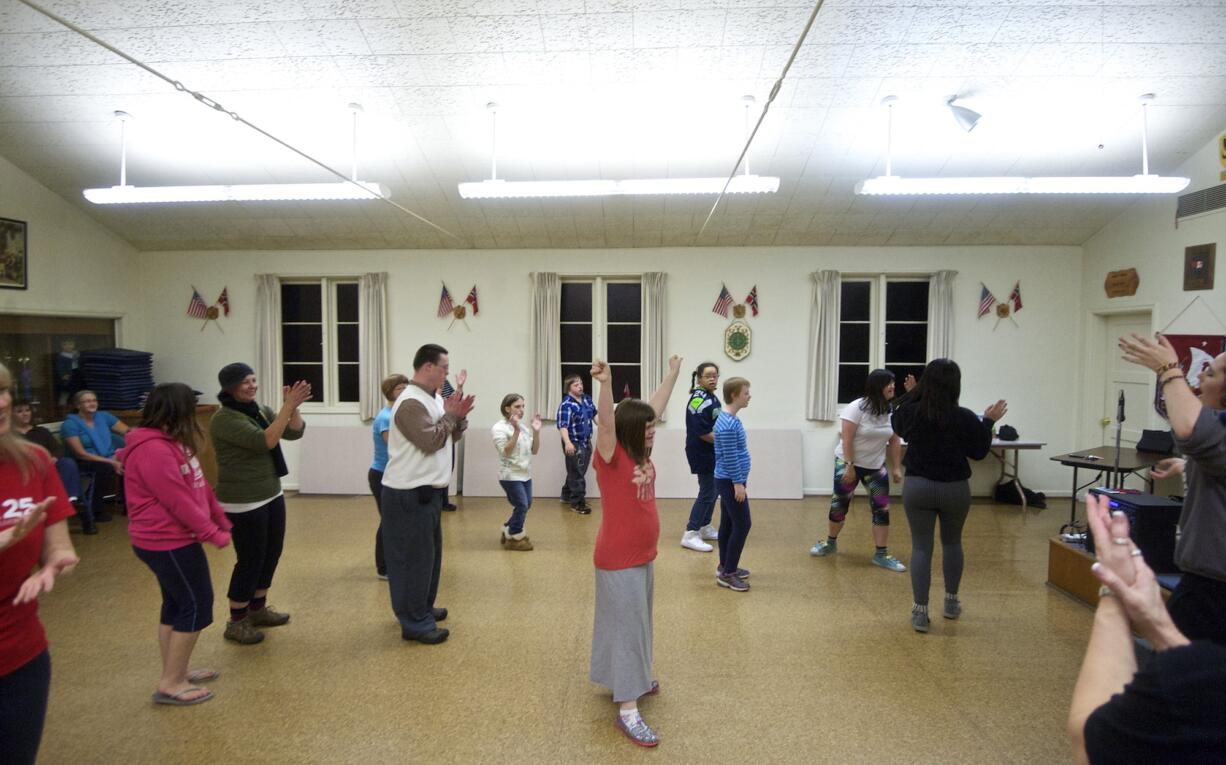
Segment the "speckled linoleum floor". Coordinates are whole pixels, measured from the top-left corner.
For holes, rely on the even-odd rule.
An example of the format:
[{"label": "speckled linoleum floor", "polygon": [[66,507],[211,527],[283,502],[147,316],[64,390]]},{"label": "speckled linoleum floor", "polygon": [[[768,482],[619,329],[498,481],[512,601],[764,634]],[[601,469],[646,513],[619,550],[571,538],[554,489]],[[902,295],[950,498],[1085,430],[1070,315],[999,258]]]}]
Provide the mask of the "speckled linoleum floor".
[{"label": "speckled linoleum floor", "polygon": [[[498,546],[498,528],[509,512],[501,498],[461,498],[461,511],[444,516],[445,554],[439,604],[450,608],[451,640],[435,647],[403,642],[371,560],[376,515],[370,497],[291,497],[287,543],[270,602],[294,617],[256,646],[237,646],[222,639],[231,550],[210,550],[217,621],[202,634],[194,664],[222,670],[213,701],[189,708],[154,706],[149,699],[159,672],[156,632],[159,597],[153,576],[131,553],[121,516],[92,538],[72,534],[83,562],[41,605],[53,655],[53,689],[39,763],[592,763],[644,761],[750,763],[1049,763],[1069,761],[1063,721],[1091,622],[1090,610],[1045,587],[1048,537],[1061,525],[1060,513],[977,503],[967,524],[962,620],[935,619],[930,634],[918,635],[909,628],[909,577],[873,567],[868,511],[859,498],[833,559],[811,559],[806,550],[825,529],[827,498],[757,502],[743,565],[753,570],[751,592],[740,595],[714,585],[715,557],[678,547],[690,503],[661,500],[662,538],[656,569],[654,665],[663,693],[641,705],[663,742],[655,751],[632,746],[613,726],[614,709],[609,694],[586,680],[592,613],[591,549],[600,516],[577,517],[553,499],[539,498],[527,521],[535,552],[507,553]],[[908,527],[899,511],[892,532],[892,552],[909,559]],[[942,593],[939,567],[934,577],[934,603]]]}]

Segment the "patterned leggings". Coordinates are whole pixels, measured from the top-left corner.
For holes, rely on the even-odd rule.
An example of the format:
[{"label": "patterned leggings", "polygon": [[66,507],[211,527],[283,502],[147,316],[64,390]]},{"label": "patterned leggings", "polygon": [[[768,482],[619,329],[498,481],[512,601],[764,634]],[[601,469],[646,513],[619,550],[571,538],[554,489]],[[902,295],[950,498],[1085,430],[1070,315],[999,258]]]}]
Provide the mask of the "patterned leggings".
[{"label": "patterned leggings", "polygon": [[[858,482],[864,486],[868,496],[872,514],[872,524],[883,526],[889,526],[889,476],[885,466],[874,471],[863,467],[856,468]],[[855,484],[849,487],[844,484],[844,477],[849,464],[836,456],[834,472],[834,484],[829,515],[829,520],[836,523],[843,523],[855,492]]]}]

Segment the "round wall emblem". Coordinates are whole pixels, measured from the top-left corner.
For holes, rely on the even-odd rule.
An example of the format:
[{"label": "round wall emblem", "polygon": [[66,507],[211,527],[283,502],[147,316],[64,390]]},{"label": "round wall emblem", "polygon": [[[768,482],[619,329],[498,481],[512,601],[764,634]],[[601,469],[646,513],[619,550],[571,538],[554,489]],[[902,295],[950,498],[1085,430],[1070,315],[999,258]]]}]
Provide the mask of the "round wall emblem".
[{"label": "round wall emblem", "polygon": [[745,322],[737,320],[731,323],[725,330],[725,354],[734,361],[739,361],[748,356],[751,350],[752,333],[750,327]]}]

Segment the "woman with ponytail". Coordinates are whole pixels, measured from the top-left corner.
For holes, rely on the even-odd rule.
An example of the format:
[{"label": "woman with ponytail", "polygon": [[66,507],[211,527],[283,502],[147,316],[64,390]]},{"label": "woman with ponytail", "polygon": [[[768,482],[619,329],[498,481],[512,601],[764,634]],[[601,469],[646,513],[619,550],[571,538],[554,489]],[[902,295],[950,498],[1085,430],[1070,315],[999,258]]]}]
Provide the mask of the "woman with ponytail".
[{"label": "woman with ponytail", "polygon": [[681,547],[702,552],[710,552],[713,548],[709,541],[719,540],[718,532],[711,524],[717,493],[714,480],[715,458],[713,428],[721,407],[716,391],[719,378],[719,367],[712,362],[703,362],[692,372],[689,398],[686,407],[686,456],[692,474],[697,476],[698,490],[681,543]]}]

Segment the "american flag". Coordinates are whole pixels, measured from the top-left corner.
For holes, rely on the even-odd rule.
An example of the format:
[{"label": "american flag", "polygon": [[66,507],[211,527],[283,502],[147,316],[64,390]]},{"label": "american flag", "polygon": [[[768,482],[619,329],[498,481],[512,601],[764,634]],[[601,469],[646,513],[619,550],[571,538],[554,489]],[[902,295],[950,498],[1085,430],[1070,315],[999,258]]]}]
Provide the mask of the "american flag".
[{"label": "american flag", "polygon": [[719,296],[713,307],[712,312],[727,318],[729,310],[733,303],[733,298],[724,285],[721,285],[721,291]]},{"label": "american flag", "polygon": [[1015,312],[1020,311],[1023,307],[1020,291],[1020,281],[1017,281],[1008,299],[1012,306],[1012,310]]},{"label": "american flag", "polygon": [[756,286],[755,284],[751,291],[747,296],[744,302],[751,307],[752,314],[755,318],[759,313],[759,309]]},{"label": "american flag", "polygon": [[197,290],[193,286],[193,294],[186,313],[190,317],[201,319],[207,319],[208,313],[208,307]]},{"label": "american flag", "polygon": [[474,285],[471,290],[466,299],[465,302],[472,305],[472,312],[474,316],[477,316],[479,312],[477,287]]},{"label": "american flag", "polygon": [[452,313],[454,306],[451,296],[444,284],[442,288],[438,309],[437,318],[444,318]]},{"label": "american flag", "polygon": [[217,304],[221,306],[225,316],[228,316],[230,312],[230,305],[228,299],[228,287],[224,287],[222,292],[217,300]]},{"label": "american flag", "polygon": [[981,318],[989,313],[997,301],[994,296],[986,286],[981,283],[982,290],[981,293],[977,318]]}]

